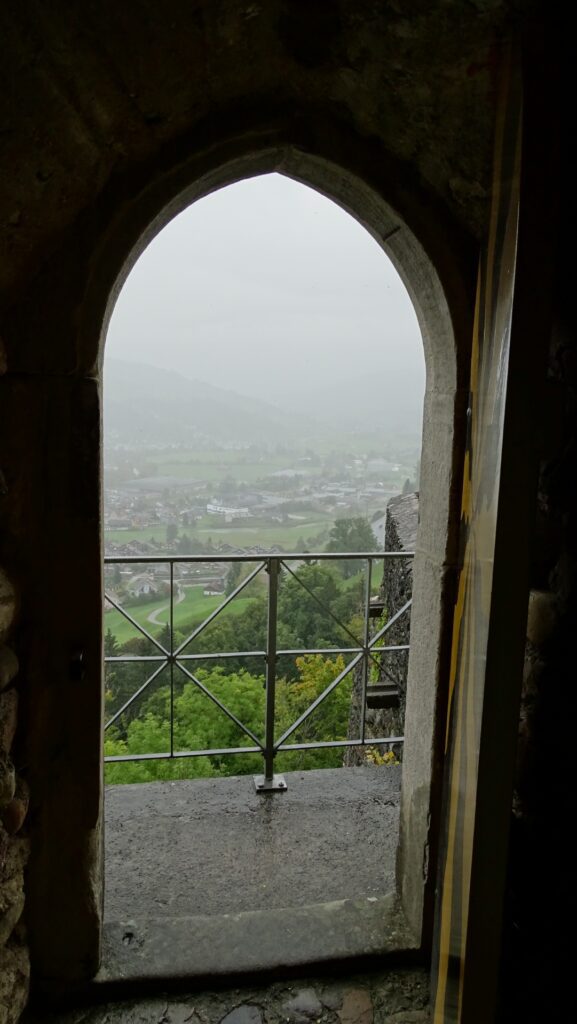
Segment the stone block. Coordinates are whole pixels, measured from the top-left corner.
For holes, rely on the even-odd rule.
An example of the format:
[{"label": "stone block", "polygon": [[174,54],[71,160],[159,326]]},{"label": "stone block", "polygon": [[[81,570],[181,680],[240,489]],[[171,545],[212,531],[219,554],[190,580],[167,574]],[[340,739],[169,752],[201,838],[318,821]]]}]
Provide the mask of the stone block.
[{"label": "stone block", "polygon": [[322,1012],[322,1004],[313,988],[304,988],[297,991],[287,1002],[283,1004],[282,1011],[288,1020],[295,1021],[302,1021],[318,1018]]},{"label": "stone block", "polygon": [[324,988],[321,994],[321,999],[323,1006],[330,1010],[337,1010],[341,1008],[343,1001],[343,990],[341,986],[333,984]]},{"label": "stone block", "polygon": [[19,669],[18,659],[15,653],[8,647],[2,647],[0,650],[0,691],[6,688],[13,680],[17,674]]},{"label": "stone block", "polygon": [[0,950],[0,1024],[17,1024],[27,1003],[29,986],[30,969],[28,952],[25,947],[15,943],[9,943],[4,949]]},{"label": "stone block", "polygon": [[0,759],[3,755],[8,755],[12,747],[17,726],[18,704],[18,694],[14,689],[0,694]]},{"label": "stone block", "polygon": [[371,996],[368,990],[364,989],[356,988],[345,991],[342,1006],[338,1013],[341,1024],[372,1024],[373,1020],[373,1006]]},{"label": "stone block", "polygon": [[0,886],[18,874],[22,875],[29,856],[29,842],[26,838],[10,836],[0,824]]},{"label": "stone block", "polygon": [[6,831],[11,835],[17,834],[23,826],[29,806],[29,793],[27,784],[22,779],[17,779],[15,793],[11,801],[4,806],[0,813],[0,817]]},{"label": "stone block", "polygon": [[0,808],[4,809],[7,806],[12,802],[15,796],[16,786],[16,779],[14,766],[9,758],[0,754]]},{"label": "stone block", "polygon": [[232,1010],[222,1018],[221,1024],[262,1024],[262,1014],[260,1008],[254,1005],[248,1004],[242,1004]]},{"label": "stone block", "polygon": [[25,899],[23,888],[23,875],[17,875],[1,886],[0,895],[0,949],[8,941],[23,912]]},{"label": "stone block", "polygon": [[527,624],[527,638],[534,646],[541,646],[552,636],[557,620],[555,598],[554,594],[548,591],[532,590],[529,597]]},{"label": "stone block", "polygon": [[4,639],[12,625],[14,620],[16,609],[16,593],[13,584],[3,569],[0,569],[0,642]]}]

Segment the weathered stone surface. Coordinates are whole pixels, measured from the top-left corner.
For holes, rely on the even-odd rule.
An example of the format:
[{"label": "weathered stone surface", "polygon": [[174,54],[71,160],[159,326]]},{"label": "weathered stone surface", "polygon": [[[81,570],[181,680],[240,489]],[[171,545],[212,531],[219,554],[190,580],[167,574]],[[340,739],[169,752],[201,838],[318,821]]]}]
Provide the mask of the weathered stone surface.
[{"label": "weathered stone surface", "polygon": [[[192,994],[170,994],[137,1000],[131,999],[67,1010],[57,1009],[51,1011],[36,1007],[25,1015],[25,1024],[264,1024],[278,1024],[297,1019],[287,1014],[287,1007],[295,1002],[311,1011],[318,998],[322,1003],[314,1016],[301,1012],[299,1019],[303,1024],[342,1024],[342,1019],[337,1010],[342,1000],[343,992],[347,992],[349,1020],[369,1021],[372,1016],[372,1006],[381,1007],[383,990],[387,992],[387,1001],[394,1007],[393,993],[398,992],[404,1004],[404,1009],[393,1009],[390,1016],[375,1010],[375,1024],[414,1024],[420,1024],[428,1019],[420,997],[420,985],[428,977],[424,971],[392,970],[385,972],[351,976],[337,970],[338,980],[332,980],[330,975],[321,979],[303,978],[301,982],[280,982],[260,988],[255,987],[197,991]],[[413,1005],[409,997],[414,991],[416,1001]],[[409,1017],[410,1012],[417,1014],[414,1018]]]},{"label": "weathered stone surface", "polygon": [[21,876],[28,859],[29,853],[29,840],[18,836],[12,836],[8,834],[4,828],[0,824],[0,885],[19,874]]},{"label": "weathered stone surface", "polygon": [[[93,16],[89,35],[80,19],[70,22],[54,9],[50,24],[74,75],[85,83],[81,109],[71,111],[56,87],[57,73],[42,51],[34,52],[23,28],[11,26],[3,60],[8,81],[18,81],[34,142],[26,144],[18,130],[17,103],[6,109],[7,168],[17,167],[2,190],[2,283],[5,288],[21,283],[24,275],[39,266],[49,237],[70,227],[83,209],[92,206],[115,173],[120,156],[127,162],[128,141],[144,163],[161,143],[173,145],[196,120],[203,124],[213,104],[221,110],[240,96],[274,96],[279,106],[298,96],[330,113],[337,101],[367,134],[382,135],[385,124],[388,149],[399,160],[413,159],[416,173],[466,227],[480,232],[485,222],[492,142],[490,54],[508,6],[500,2],[475,4],[472,17],[463,4],[440,5],[382,5],[352,0],[339,4],[338,15],[323,4],[310,6],[269,0],[266,4],[219,3],[218,15],[207,1],[195,5],[195,19],[183,2],[174,3],[167,25],[156,23],[154,5],[144,3],[135,22],[130,8],[117,10],[112,43],[106,9]],[[100,118],[101,135],[86,137],[81,127]],[[48,123],[58,144],[49,146],[41,131]],[[492,19],[478,14],[485,7],[492,9]],[[108,41],[105,62],[101,47]]]},{"label": "weathered stone surface", "polygon": [[16,788],[16,778],[14,766],[11,760],[0,752],[0,809],[4,809],[14,799]]},{"label": "weathered stone surface", "polygon": [[0,691],[10,684],[18,673],[19,665],[17,655],[8,647],[5,646],[0,648]]},{"label": "weathered stone surface", "polygon": [[16,691],[12,689],[4,693],[0,693],[0,758],[3,754],[8,754],[12,747],[17,726],[18,708],[18,695]]},{"label": "weathered stone surface", "polygon": [[341,1024],[372,1024],[373,1018],[373,1004],[370,993],[367,989],[355,988],[345,991],[342,1006],[338,1013]]},{"label": "weathered stone surface", "polygon": [[162,1024],[204,1024],[201,1018],[195,1011],[195,1000],[191,996],[188,1000],[168,1005],[162,1020]]},{"label": "weathered stone surface", "polygon": [[20,1019],[28,998],[30,970],[28,951],[25,947],[18,943],[10,943],[0,951],[0,1024],[16,1024]]},{"label": "weathered stone surface", "polygon": [[[171,917],[175,915],[209,915],[323,903],[334,900],[382,895],[393,890],[399,793],[401,768],[362,767],[290,773],[287,792],[277,802],[265,801],[256,793],[250,776],[144,785],[107,786],[105,806],[107,854],[106,863],[105,920],[112,921],[154,915]],[[164,869],[160,878],[156,863],[163,862]],[[150,847],[157,851],[154,860],[149,855]],[[312,856],[316,870],[309,869]],[[355,856],[360,847],[364,857]]]},{"label": "weathered stone surface", "polygon": [[4,570],[0,568],[0,642],[4,639],[6,635],[13,623],[16,610],[16,594],[14,586]]},{"label": "weathered stone surface", "polygon": [[386,1017],[382,1019],[382,1024],[427,1024],[430,1019],[428,1011],[416,1010],[414,1011],[402,1011]]},{"label": "weathered stone surface", "polygon": [[322,1011],[322,1004],[316,992],[313,988],[304,988],[297,991],[283,1006],[283,1015],[285,1012],[288,1019],[294,1021],[299,1021],[317,1017]]},{"label": "weathered stone surface", "polygon": [[14,835],[19,832],[23,825],[28,811],[29,801],[29,792],[28,787],[25,781],[17,778],[14,798],[2,808],[0,815],[4,827],[9,834]]},{"label": "weathered stone surface", "polygon": [[330,1010],[337,1010],[342,1006],[343,998],[343,988],[335,984],[323,988],[321,995],[321,1001],[326,1008]]},{"label": "weathered stone surface", "polygon": [[0,948],[7,942],[20,918],[24,908],[23,878],[16,876],[3,884],[0,893]]},{"label": "weathered stone surface", "polygon": [[247,1004],[242,1004],[231,1011],[222,1018],[221,1024],[262,1024],[262,1012],[258,1006]]},{"label": "weathered stone surface", "polygon": [[415,936],[407,927],[394,894],[380,898],[351,899],[307,906],[193,917],[145,917],[104,923],[101,967],[95,979],[99,985],[117,985],[129,977],[133,983],[154,980],[159,984],[178,978],[218,977],[225,978],[231,974],[244,975],[280,969],[304,970],[309,963],[351,959],[361,956],[374,957],[415,949]]},{"label": "weathered stone surface", "polygon": [[557,620],[555,595],[549,591],[531,590],[529,598],[527,625],[527,638],[534,646],[541,646],[551,637]]},{"label": "weathered stone surface", "polygon": [[396,974],[382,977],[381,983],[374,992],[375,1024],[386,1024],[390,1021],[396,1021],[400,1015],[412,1012],[425,1013],[425,1020],[429,1002],[429,977],[425,971],[407,971]]},{"label": "weathered stone surface", "polygon": [[[366,725],[369,736],[404,736],[408,661],[408,651],[388,652],[378,665],[378,681],[395,683],[399,692],[399,707],[384,709],[366,708]],[[382,529],[385,551],[414,551],[419,521],[419,492],[396,496],[388,502]],[[412,596],[413,580],[413,559],[392,558],[385,561],[379,597],[383,601],[385,622],[403,607]],[[360,734],[362,698],[364,686],[362,668],[355,671],[348,733],[352,738]],[[388,645],[408,645],[410,640],[411,612],[410,607],[389,630],[382,642]],[[366,763],[368,753],[364,748],[352,747],[345,752],[344,763],[351,766]],[[402,760],[403,744],[397,744],[392,748],[396,760]],[[372,628],[373,636],[384,622],[379,617]],[[374,756],[369,750],[368,757]]]}]

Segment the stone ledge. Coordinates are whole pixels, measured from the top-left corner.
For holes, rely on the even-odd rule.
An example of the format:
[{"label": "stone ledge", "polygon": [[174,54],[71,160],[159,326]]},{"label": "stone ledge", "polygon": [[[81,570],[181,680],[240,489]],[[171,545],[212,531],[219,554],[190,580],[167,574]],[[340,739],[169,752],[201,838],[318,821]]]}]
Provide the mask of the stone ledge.
[{"label": "stone ledge", "polygon": [[394,890],[401,775],[400,767],[367,766],[286,773],[287,792],[265,796],[257,793],[250,775],[106,787],[105,921],[157,918],[217,916],[383,895]]},{"label": "stone ledge", "polygon": [[143,917],[137,920],[107,923],[104,928],[102,966],[91,987],[114,990],[159,983],[224,979],[236,976],[276,976],[325,964],[382,961],[383,957],[415,953],[419,943],[406,923],[394,894],[381,897],[337,901],[278,910],[263,910],[233,914],[176,918]]}]

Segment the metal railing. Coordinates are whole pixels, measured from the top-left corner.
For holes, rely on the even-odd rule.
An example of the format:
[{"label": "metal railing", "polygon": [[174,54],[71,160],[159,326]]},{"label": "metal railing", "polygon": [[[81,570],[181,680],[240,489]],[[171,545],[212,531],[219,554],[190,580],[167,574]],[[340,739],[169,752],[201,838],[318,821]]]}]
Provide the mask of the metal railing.
[{"label": "metal railing", "polygon": [[[105,663],[147,663],[155,666],[150,675],[106,722],[104,730],[109,730],[143,694],[168,666],[170,674],[170,749],[166,752],[111,755],[105,757],[106,762],[118,762],[260,753],[264,762],[264,774],[254,778],[259,792],[287,789],[284,777],[274,774],[274,759],[280,752],[326,748],[390,745],[403,743],[403,736],[367,737],[366,708],[370,665],[388,653],[409,650],[409,644],[383,645],[383,638],[409,609],[412,603],[411,598],[399,609],[371,636],[371,589],[374,563],[394,559],[412,560],[414,552],[388,552],[315,553],[170,556],[105,556],[104,565],[167,565],[169,590],[168,646],[166,646],[140,623],[109,593],[105,593],[105,602],[117,611],[155,648],[157,653],[144,655],[123,654],[105,656]],[[237,562],[257,564],[222,602],[177,646],[174,642],[174,611],[175,565],[197,564],[223,565]],[[196,686],[252,741],[252,746],[189,750],[174,750],[174,713],[175,669]],[[264,737],[263,741],[229,709],[198,677],[192,669],[194,662],[229,658],[258,658],[263,660],[265,668],[265,708]],[[187,649],[220,614],[263,572],[268,576],[266,645],[262,650],[188,653]],[[352,659],[283,733],[275,738],[275,714],[278,659],[282,656],[317,655],[349,655]],[[353,641],[349,646],[278,649],[277,640],[279,579],[281,572],[296,580],[316,603]],[[298,565],[345,560],[366,564],[363,628],[361,639],[328,608],[298,575]],[[359,667],[362,674],[360,732],[359,737],[326,741],[288,743],[289,739],[352,671]]]}]

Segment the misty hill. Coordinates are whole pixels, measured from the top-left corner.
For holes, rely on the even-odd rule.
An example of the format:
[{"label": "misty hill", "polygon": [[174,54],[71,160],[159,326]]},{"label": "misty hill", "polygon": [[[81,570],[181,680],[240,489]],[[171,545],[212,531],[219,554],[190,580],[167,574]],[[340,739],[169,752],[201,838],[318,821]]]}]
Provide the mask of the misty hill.
[{"label": "misty hill", "polygon": [[108,441],[130,445],[191,444],[206,439],[217,442],[270,443],[284,442],[311,431],[311,421],[305,416],[294,417],[272,405],[183,376],[171,370],[161,370],[147,365],[107,359],[105,365],[104,406],[104,423]]},{"label": "misty hill", "polygon": [[397,366],[392,361],[389,367],[372,372],[362,373],[345,381],[329,383],[324,387],[308,386],[306,380],[291,397],[291,412],[307,413],[338,430],[378,431],[382,434],[393,436],[404,434],[420,436],[422,424],[424,385],[424,374],[410,368]]},{"label": "misty hill", "polygon": [[286,397],[277,405],[188,378],[172,370],[162,370],[143,364],[107,359],[105,365],[104,407],[105,427],[109,442],[142,446],[152,445],[193,444],[205,441],[221,443],[231,442],[267,444],[285,443],[330,432],[341,434],[349,430],[374,431],[392,436],[403,434],[419,436],[421,431],[423,392],[423,378],[416,372],[393,365],[384,373],[365,373],[344,382],[332,382],[321,388],[308,384],[305,374],[298,388],[292,389],[289,402]]}]

